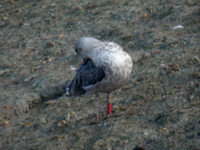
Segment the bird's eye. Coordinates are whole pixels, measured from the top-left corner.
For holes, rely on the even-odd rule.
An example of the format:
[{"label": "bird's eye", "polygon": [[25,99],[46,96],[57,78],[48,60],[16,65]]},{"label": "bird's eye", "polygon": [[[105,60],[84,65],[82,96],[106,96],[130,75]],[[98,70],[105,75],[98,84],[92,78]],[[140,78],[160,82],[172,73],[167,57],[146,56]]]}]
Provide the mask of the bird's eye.
[{"label": "bird's eye", "polygon": [[81,51],[81,48],[75,48],[75,52],[78,53]]}]

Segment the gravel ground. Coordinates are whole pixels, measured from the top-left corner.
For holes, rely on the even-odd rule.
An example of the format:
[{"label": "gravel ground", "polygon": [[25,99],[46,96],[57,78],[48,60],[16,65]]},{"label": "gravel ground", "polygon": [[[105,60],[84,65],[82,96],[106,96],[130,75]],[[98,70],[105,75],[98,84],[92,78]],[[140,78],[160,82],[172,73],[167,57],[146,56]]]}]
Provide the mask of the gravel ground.
[{"label": "gravel ground", "polygon": [[[140,0],[103,0],[99,1],[79,0],[75,1],[61,0],[0,0],[0,7],[0,134],[0,149],[68,149],[72,150],[83,149],[92,149],[97,150],[108,149],[119,150],[123,149],[131,150],[135,149],[156,150],[200,150],[200,144],[200,31],[200,1],[184,0],[165,1],[159,0],[150,1]],[[101,122],[96,122],[96,95],[90,95],[79,97],[65,97],[62,87],[67,81],[73,78],[76,69],[81,61],[74,52],[74,43],[80,36],[90,36],[107,41],[113,41],[120,44],[131,56],[134,64],[132,76],[129,83],[119,90],[113,92],[111,97],[113,104],[114,117],[106,119],[106,98],[105,94],[99,94]]]}]

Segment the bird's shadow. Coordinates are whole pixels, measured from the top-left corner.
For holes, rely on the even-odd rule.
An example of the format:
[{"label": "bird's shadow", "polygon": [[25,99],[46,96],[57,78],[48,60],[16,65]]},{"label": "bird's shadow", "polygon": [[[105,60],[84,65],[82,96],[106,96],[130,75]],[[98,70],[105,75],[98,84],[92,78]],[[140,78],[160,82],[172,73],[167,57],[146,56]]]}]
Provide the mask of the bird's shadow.
[{"label": "bird's shadow", "polygon": [[89,121],[89,125],[97,125],[102,123],[110,119],[116,118],[119,117],[120,117],[124,114],[122,113],[113,113],[108,115],[107,113],[101,113],[101,116],[100,114],[98,119],[96,115],[91,115],[93,116],[89,118],[92,118],[90,122]]}]

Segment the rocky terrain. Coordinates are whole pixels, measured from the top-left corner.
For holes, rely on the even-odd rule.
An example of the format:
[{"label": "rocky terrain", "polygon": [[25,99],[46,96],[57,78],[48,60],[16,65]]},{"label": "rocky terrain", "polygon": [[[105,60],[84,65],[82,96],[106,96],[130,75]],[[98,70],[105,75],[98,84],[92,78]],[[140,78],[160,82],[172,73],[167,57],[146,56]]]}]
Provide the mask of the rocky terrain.
[{"label": "rocky terrain", "polygon": [[[200,6],[200,0],[182,0],[167,1],[157,0],[152,1],[138,0],[103,0],[99,1],[79,0],[75,1],[71,0],[0,0],[0,7],[0,134],[0,149],[32,149],[54,149],[65,149],[76,150],[80,149],[136,150],[142,149],[149,150],[200,150]],[[91,36],[104,41],[113,41],[120,44],[131,56],[133,60],[133,72],[129,83],[120,89],[112,93],[113,111],[113,118],[106,118],[106,98],[104,94],[75,97],[66,97],[62,88],[65,82],[72,79],[81,60],[74,52],[74,43],[80,36]],[[100,97],[100,122],[95,121],[96,115],[96,99]]]}]

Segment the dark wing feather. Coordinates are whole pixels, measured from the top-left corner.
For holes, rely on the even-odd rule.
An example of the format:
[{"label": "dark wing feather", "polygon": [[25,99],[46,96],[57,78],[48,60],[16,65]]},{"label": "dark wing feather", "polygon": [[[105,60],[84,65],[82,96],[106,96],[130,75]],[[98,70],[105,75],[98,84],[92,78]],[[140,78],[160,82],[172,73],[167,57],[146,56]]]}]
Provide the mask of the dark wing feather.
[{"label": "dark wing feather", "polygon": [[86,93],[86,91],[82,88],[85,86],[93,85],[102,80],[105,76],[104,69],[100,67],[95,66],[91,59],[87,59],[80,67],[77,71],[75,77],[66,89],[66,95],[68,96],[77,95],[81,95]]}]

